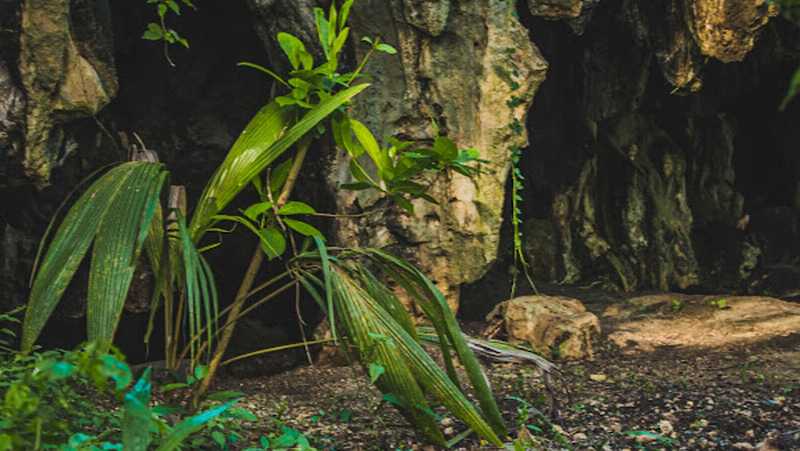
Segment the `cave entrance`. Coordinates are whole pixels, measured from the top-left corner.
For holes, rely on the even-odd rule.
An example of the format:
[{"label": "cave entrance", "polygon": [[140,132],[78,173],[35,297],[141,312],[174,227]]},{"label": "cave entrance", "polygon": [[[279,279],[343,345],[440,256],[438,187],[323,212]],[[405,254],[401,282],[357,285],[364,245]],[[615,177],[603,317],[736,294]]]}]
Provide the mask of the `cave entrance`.
[{"label": "cave entrance", "polygon": [[[783,113],[778,108],[792,74],[800,63],[796,50],[800,41],[796,28],[777,17],[762,34],[755,48],[742,63],[707,62],[702,71],[703,87],[699,92],[680,94],[664,78],[653,50],[634,35],[638,31],[624,21],[624,2],[612,1],[596,5],[583,35],[577,35],[568,23],[533,17],[523,3],[518,8],[519,15],[549,65],[547,77],[537,93],[527,119],[530,147],[523,151],[520,166],[525,177],[523,209],[526,251],[539,285],[546,292],[562,292],[569,287],[590,285],[615,290],[673,290],[693,292],[754,293],[787,297],[800,288],[797,258],[800,254],[800,130],[795,126],[800,115],[800,101],[795,100]],[[510,295],[513,261],[509,202],[507,198],[498,260],[484,278],[462,290],[462,317],[477,320]],[[568,204],[569,243],[558,226],[558,195]],[[522,278],[517,295],[531,292]],[[755,283],[763,278],[774,280],[769,283]]]}]

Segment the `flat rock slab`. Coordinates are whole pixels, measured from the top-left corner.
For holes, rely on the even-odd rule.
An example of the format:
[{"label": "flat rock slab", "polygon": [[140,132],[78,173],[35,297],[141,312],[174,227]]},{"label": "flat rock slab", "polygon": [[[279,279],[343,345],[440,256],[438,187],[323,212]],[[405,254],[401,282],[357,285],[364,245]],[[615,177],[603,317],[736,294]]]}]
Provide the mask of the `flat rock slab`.
[{"label": "flat rock slab", "polygon": [[666,293],[637,297],[606,308],[602,316],[602,321],[607,329],[609,340],[626,351],[651,351],[659,347],[718,347],[756,342],[800,332],[800,304],[792,303],[769,297],[747,296],[713,296]]}]

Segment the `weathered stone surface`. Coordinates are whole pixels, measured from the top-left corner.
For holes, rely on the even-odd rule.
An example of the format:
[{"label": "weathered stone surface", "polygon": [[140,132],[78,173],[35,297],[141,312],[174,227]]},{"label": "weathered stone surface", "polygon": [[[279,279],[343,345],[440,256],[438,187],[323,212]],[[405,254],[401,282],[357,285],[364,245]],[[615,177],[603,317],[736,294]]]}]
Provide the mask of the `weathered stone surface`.
[{"label": "weathered stone surface", "polygon": [[523,227],[523,244],[532,277],[536,280],[542,281],[553,282],[557,281],[560,256],[559,255],[557,231],[552,221],[548,219],[531,219],[525,221]]},{"label": "weathered stone surface", "polygon": [[[22,135],[24,128],[25,97],[21,89],[17,86],[10,73],[8,66],[0,59],[0,161],[7,160],[10,156],[15,155],[21,150],[22,142]],[[7,169],[5,164],[0,164],[0,176]],[[0,187],[4,184],[1,180]]]},{"label": "weathered stone surface", "polygon": [[[117,83],[113,55],[110,51],[112,39],[107,1],[26,0],[22,3],[19,71],[27,98],[24,168],[27,174],[40,189],[48,184],[51,170],[59,164],[60,153],[64,137],[58,127],[64,122],[95,114],[113,98],[117,90]],[[87,37],[90,41],[80,41]]]},{"label": "weathered stone surface", "polygon": [[541,16],[552,19],[574,18],[579,16],[583,7],[584,0],[528,0],[529,9],[534,16]]},{"label": "weathered stone surface", "polygon": [[429,34],[434,37],[438,36],[445,30],[450,13],[451,7],[451,0],[406,0],[404,3],[404,16],[408,23],[420,30]]},{"label": "weathered stone surface", "polygon": [[747,54],[752,50],[759,31],[766,25],[770,17],[776,16],[779,11],[776,3],[765,0],[694,0],[687,2],[690,15],[690,29],[703,55],[713,57],[723,62],[742,61]]},{"label": "weathered stone surface", "polygon": [[[378,36],[397,47],[400,56],[378,56],[366,68],[374,77],[374,85],[357,101],[356,114],[368,123],[377,136],[398,135],[423,142],[432,138],[431,120],[435,122],[462,147],[476,147],[488,162],[487,172],[473,181],[457,174],[431,182],[431,194],[441,201],[439,205],[416,201],[414,216],[393,209],[357,220],[342,220],[337,223],[337,238],[346,245],[393,246],[421,267],[445,293],[454,308],[458,305],[458,285],[481,277],[496,257],[504,196],[512,146],[526,146],[526,134],[511,124],[524,124],[524,117],[537,88],[544,78],[547,65],[514,15],[512,2],[498,1],[450,2],[449,11],[442,2],[394,1],[363,1],[353,15],[352,24],[356,40],[365,35]],[[361,194],[339,191],[337,195],[341,213],[350,213],[373,207],[378,200],[373,193]],[[332,186],[348,181],[346,156],[338,155],[331,173]],[[448,19],[426,20],[410,25],[403,18],[409,16]],[[419,9],[424,3],[429,12],[424,14]],[[357,57],[363,56],[363,49],[358,49]]]},{"label": "weathered stone surface", "polygon": [[602,315],[611,324],[608,339],[622,348],[632,351],[649,351],[661,346],[706,347],[728,346],[765,340],[776,337],[790,335],[800,330],[800,305],[768,297],[742,296],[704,296],[668,293],[633,298],[621,304],[611,305]]},{"label": "weathered stone surface", "polygon": [[524,342],[543,355],[570,360],[593,358],[593,341],[601,332],[599,319],[587,310],[579,300],[563,297],[537,295],[520,297],[499,304],[487,317],[488,321],[502,320],[510,342]]}]

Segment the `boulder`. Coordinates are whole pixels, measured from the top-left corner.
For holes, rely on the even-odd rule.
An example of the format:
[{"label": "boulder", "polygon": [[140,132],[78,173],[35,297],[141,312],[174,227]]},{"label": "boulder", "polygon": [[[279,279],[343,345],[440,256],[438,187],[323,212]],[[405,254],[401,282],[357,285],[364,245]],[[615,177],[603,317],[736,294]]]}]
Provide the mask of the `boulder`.
[{"label": "boulder", "polygon": [[[547,64],[516,15],[513,1],[372,0],[362,2],[352,12],[352,34],[357,40],[364,36],[378,36],[398,49],[398,55],[374,55],[365,70],[374,76],[369,94],[356,99],[353,113],[365,122],[377,136],[398,135],[423,144],[433,138],[433,121],[462,148],[479,149],[485,171],[472,180],[458,174],[427,181],[431,186],[429,193],[440,202],[436,205],[419,200],[414,202],[414,215],[395,208],[356,219],[346,218],[336,221],[336,240],[354,246],[387,247],[414,263],[438,285],[455,311],[459,306],[460,285],[482,278],[497,258],[504,201],[512,148],[526,148],[525,116],[546,73]],[[337,190],[340,184],[350,182],[348,157],[342,152],[335,157],[329,172],[331,191],[335,193],[339,213],[352,214],[380,206],[374,193]],[[356,49],[357,61],[369,48],[359,45]]]},{"label": "boulder", "polygon": [[601,332],[599,320],[597,316],[587,311],[581,301],[571,298],[556,296],[533,295],[515,298],[500,304],[488,315],[487,319],[491,324],[502,320],[510,342],[515,343],[526,342],[536,351],[549,357],[567,360],[575,360],[593,357],[593,341]]},{"label": "boulder", "polygon": [[118,85],[112,49],[113,41],[108,1],[26,0],[22,4],[21,15],[19,73],[27,98],[25,144],[23,163],[26,174],[39,189],[49,186],[51,170],[62,164],[64,159],[61,150],[65,138],[59,126],[72,120],[91,116],[99,112],[117,93]]}]

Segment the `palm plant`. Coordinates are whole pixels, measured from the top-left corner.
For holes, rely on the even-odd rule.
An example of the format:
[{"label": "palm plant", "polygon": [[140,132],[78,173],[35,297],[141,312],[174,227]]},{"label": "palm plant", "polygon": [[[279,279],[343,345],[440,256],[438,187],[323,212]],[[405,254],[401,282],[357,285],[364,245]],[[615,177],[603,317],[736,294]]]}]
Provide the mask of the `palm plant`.
[{"label": "palm plant", "polygon": [[[316,139],[329,129],[336,143],[352,157],[350,168],[355,182],[342,188],[379,190],[403,208],[413,210],[413,198],[436,202],[416,180],[423,173],[457,171],[468,176],[476,174],[477,150],[459,149],[450,139],[440,135],[429,148],[393,139],[383,147],[362,123],[348,116],[345,105],[369,85],[360,82],[366,59],[375,52],[394,53],[394,49],[378,40],[366,39],[371,49],[353,72],[338,73],[339,57],[350,32],[346,24],[353,0],[345,0],[340,9],[316,10],[317,28],[325,59],[318,67],[299,38],[280,32],[277,38],[293,69],[286,78],[254,63],[241,63],[270,75],[287,92],[268,103],[251,120],[211,178],[188,219],[184,209],[160,204],[169,174],[161,163],[131,162],[118,165],[92,183],[65,215],[35,273],[22,334],[22,349],[29,352],[91,246],[92,250],[87,308],[88,336],[103,350],[111,345],[133,275],[143,249],[157,279],[152,312],[163,306],[166,363],[169,367],[207,365],[205,377],[195,392],[195,405],[199,405],[221,364],[239,318],[288,289],[301,286],[318,301],[329,317],[335,341],[356,351],[362,363],[369,368],[373,381],[422,432],[437,444],[447,445],[431,411],[428,394],[490,442],[501,445],[506,430],[486,379],[439,290],[415,267],[382,251],[373,249],[328,248],[320,231],[298,217],[317,213],[310,205],[290,199],[303,164]],[[226,222],[242,226],[259,240],[237,293],[226,308],[220,309],[211,268],[202,253],[215,246],[205,240],[209,232],[230,232],[219,225]],[[436,332],[447,371],[443,371],[422,348],[412,319],[383,280],[392,280],[417,302]],[[261,200],[238,215],[224,211],[233,199],[249,186],[254,188]],[[285,263],[285,272],[256,286],[256,277],[265,260]],[[480,406],[471,405],[455,371],[453,352],[465,369]],[[293,155],[275,167],[270,166],[293,149]],[[304,239],[306,246],[297,246],[296,239]]]}]

